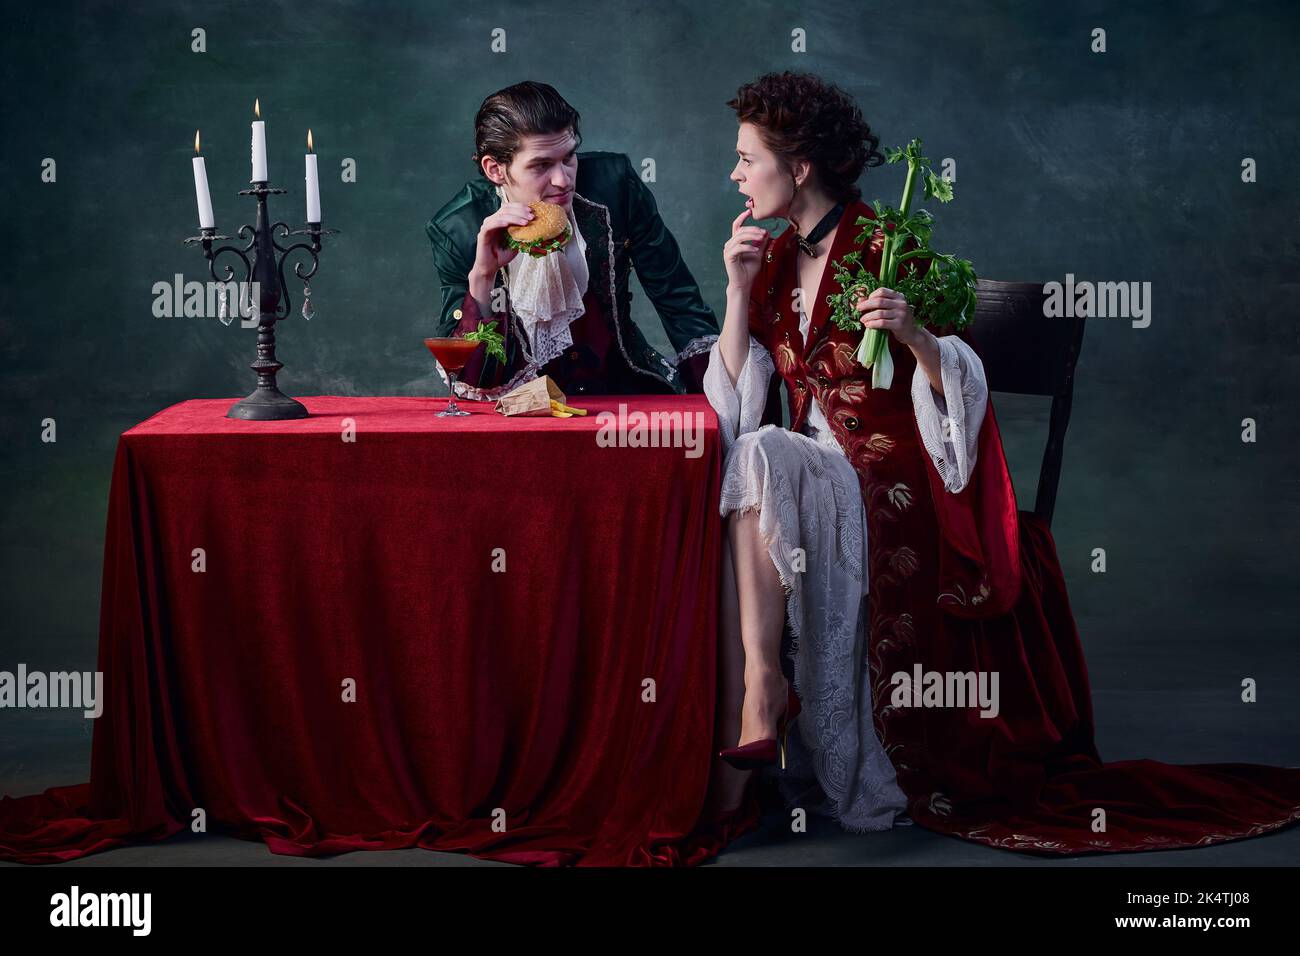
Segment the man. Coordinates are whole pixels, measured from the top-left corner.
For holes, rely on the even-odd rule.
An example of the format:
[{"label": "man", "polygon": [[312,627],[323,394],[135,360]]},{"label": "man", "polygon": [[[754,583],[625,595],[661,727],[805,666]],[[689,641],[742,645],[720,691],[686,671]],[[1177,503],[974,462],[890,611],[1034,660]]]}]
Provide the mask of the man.
[{"label": "man", "polygon": [[[444,293],[437,334],[446,336],[475,330],[491,320],[505,337],[506,360],[501,362],[481,346],[466,366],[457,385],[458,396],[490,400],[544,373],[570,395],[699,392],[718,325],[657,210],[653,197],[625,154],[577,151],[581,139],[578,114],[550,85],[527,81],[493,93],[481,105],[475,123],[475,161],[480,171],[425,226]],[[526,203],[538,200],[558,204],[569,218],[572,236],[563,248],[537,259],[506,246],[504,230],[534,218]],[[654,304],[677,355],[671,362],[648,344],[630,315],[629,273],[632,268]]]}]

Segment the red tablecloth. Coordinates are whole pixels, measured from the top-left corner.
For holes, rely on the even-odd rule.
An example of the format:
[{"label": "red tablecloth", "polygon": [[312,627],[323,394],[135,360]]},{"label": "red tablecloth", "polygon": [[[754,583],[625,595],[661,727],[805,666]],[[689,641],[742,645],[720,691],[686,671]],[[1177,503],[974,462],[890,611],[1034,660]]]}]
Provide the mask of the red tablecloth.
[{"label": "red tablecloth", "polygon": [[[436,418],[446,399],[321,397],[304,399],[310,419],[258,424],[223,417],[232,400],[194,400],[170,407],[121,435],[114,468],[107,521],[100,643],[107,706],[94,731],[91,782],[0,802],[0,857],[45,863],[188,829],[198,807],[211,830],[264,840],[273,852],[298,855],[416,846],[534,864],[633,865],[699,863],[756,822],[756,805],[714,825],[700,823],[711,763],[716,695],[719,441],[715,416],[702,396],[575,399],[588,417],[506,419],[475,402],[467,419]],[[681,447],[600,448],[598,410],[698,412],[704,425],[703,454],[693,458]]]}]

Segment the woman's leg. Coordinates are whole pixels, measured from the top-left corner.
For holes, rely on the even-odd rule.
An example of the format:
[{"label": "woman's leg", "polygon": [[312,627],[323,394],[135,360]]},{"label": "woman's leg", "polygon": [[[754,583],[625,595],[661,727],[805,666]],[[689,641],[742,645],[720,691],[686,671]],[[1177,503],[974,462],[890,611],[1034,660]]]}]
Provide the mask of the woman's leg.
[{"label": "woman's leg", "polygon": [[785,706],[787,695],[787,682],[780,669],[780,648],[785,619],[785,596],[778,574],[759,531],[758,511],[732,512],[728,520],[728,533],[739,607],[740,638],[744,651],[744,696],[738,745],[776,736],[776,723]]},{"label": "woman's leg", "polygon": [[[757,512],[731,514],[727,522],[728,532],[724,540],[721,573],[721,603],[720,694],[716,744],[721,749],[775,736],[775,719],[786,698],[786,683],[780,672],[779,651],[785,616],[785,599],[778,575],[759,534]],[[714,813],[734,810],[740,803],[752,771],[740,771],[721,760],[715,760],[709,802]],[[732,555],[738,545],[743,553],[739,563]],[[743,562],[744,586],[739,565]]]},{"label": "woman's leg", "polygon": [[[744,695],[745,654],[742,643],[739,605],[729,535],[724,535],[722,546],[720,624],[718,717],[716,724],[715,749],[734,747],[741,732],[741,714]],[[715,759],[713,777],[710,787],[710,803],[714,813],[735,810],[741,802],[752,772],[738,770],[720,759]]]}]

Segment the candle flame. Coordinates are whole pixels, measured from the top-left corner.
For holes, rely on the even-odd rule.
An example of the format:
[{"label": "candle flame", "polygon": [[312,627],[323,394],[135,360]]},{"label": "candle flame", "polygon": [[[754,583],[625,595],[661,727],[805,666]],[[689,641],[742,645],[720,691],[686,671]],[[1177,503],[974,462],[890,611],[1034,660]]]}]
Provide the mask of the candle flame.
[{"label": "candle flame", "polygon": [[313,145],[312,132],[310,127],[307,134],[307,146],[308,152],[313,152]]},{"label": "candle flame", "polygon": [[255,118],[260,119],[260,104],[259,99],[255,98]]},{"label": "candle flame", "polygon": [[199,130],[196,130],[196,133],[194,143],[194,149],[196,154],[200,154],[200,137]]}]

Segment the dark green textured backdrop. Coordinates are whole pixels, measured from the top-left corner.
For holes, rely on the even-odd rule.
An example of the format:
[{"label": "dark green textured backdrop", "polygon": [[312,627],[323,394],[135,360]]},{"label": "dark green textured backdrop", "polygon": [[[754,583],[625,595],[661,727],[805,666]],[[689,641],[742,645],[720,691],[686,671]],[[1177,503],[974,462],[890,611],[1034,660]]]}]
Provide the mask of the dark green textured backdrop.
[{"label": "dark green textured backdrop", "polygon": [[[369,1],[310,3],[35,4],[6,11],[4,46],[0,339],[4,370],[0,411],[0,668],[93,668],[107,486],[117,434],[158,409],[191,397],[239,396],[250,390],[253,331],[208,320],[152,318],[153,282],[207,277],[199,252],[179,241],[196,231],[190,141],[201,127],[218,226],[227,233],[251,218],[251,201],[233,194],[247,185],[251,103],[260,96],[267,123],[271,178],[290,193],[274,199],[273,218],[301,221],[303,134],[313,128],[321,163],[324,219],[342,232],[327,243],[314,289],[319,318],[280,325],[281,386],[291,394],[432,394],[440,390],[420,338],[430,330],[438,289],[422,224],[470,173],[472,115],[485,93],[525,77],[553,82],[582,113],[586,146],[657,160],[656,198],[711,306],[722,308],[721,246],[739,206],[729,174],[736,124],[724,104],[740,83],[774,68],[813,70],[850,89],[887,145],[922,136],[929,156],[957,159],[957,202],[941,211],[936,245],[967,256],[990,279],[1151,281],[1153,316],[1146,330],[1119,319],[1093,319],[1086,334],[1054,528],[1094,679],[1102,755],[1296,762],[1296,532],[1300,517],[1293,383],[1300,368],[1296,303],[1297,20],[1285,7],[1212,2],[1061,6],[1045,3],[860,4],[741,2],[409,4]],[[86,760],[89,722],[55,711],[0,713],[0,793],[60,783]],[[1045,402],[994,396],[1023,507],[1030,508],[1045,425]],[[1143,730],[1158,752],[1134,753],[1133,712],[1105,706],[1109,694],[1145,699]],[[863,177],[865,197],[897,201],[899,167],[881,167]],[[635,314],[656,346],[668,348],[661,328],[638,289]],[[1261,679],[1261,703],[1245,708],[1237,699],[1242,676]],[[1108,53],[1090,53],[1089,32],[1107,29]],[[1109,572],[1090,573],[1090,551],[1107,549]],[[206,28],[208,53],[190,52],[191,28]],[[508,53],[489,51],[492,28],[506,28]],[[40,182],[42,158],[57,159],[58,183]],[[342,158],[357,160],[357,183],[338,181]],[[1242,418],[1258,420],[1259,442],[1240,441]],[[807,30],[807,54],[790,52],[792,28]],[[57,419],[57,444],[39,441],[44,417]],[[1256,159],[1259,182],[1242,184],[1240,162]]]}]

